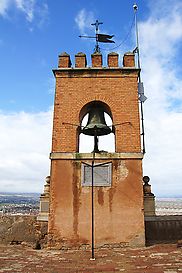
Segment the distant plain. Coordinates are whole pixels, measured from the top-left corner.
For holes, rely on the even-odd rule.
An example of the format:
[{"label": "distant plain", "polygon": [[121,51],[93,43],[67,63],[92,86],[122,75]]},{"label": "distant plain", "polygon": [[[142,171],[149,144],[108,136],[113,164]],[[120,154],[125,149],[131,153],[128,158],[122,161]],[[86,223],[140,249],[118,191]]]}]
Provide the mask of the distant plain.
[{"label": "distant plain", "polygon": [[[1,193],[0,194],[0,212],[2,213],[15,214],[37,214],[39,210],[39,200],[40,194],[38,193],[7,193],[3,192]],[[182,197],[157,197],[156,200],[156,215],[182,215]]]}]

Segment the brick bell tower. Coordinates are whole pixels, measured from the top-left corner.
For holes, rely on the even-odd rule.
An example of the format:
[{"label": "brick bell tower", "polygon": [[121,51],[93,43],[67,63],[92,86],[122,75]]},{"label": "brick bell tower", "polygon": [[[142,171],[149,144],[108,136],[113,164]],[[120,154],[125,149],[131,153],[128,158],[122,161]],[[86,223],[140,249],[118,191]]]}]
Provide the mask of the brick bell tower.
[{"label": "brick bell tower", "polygon": [[110,53],[107,57],[107,67],[102,67],[102,53],[91,54],[92,66],[88,67],[85,53],[78,53],[75,57],[75,67],[71,66],[70,56],[66,53],[60,54],[58,68],[53,70],[56,80],[56,89],[54,107],[53,132],[52,140],[50,186],[50,209],[48,223],[49,244],[53,246],[67,247],[85,245],[91,245],[91,178],[89,166],[93,158],[93,153],[79,153],[80,126],[85,115],[94,107],[98,105],[110,116],[113,124],[112,128],[115,138],[115,152],[111,153],[105,151],[95,153],[95,166],[104,163],[106,164],[94,169],[94,197],[95,245],[100,246],[106,244],[120,245],[141,246],[145,245],[143,199],[142,166],[143,155],[141,151],[139,106],[138,99],[138,77],[139,71],[135,66],[135,59],[134,54],[129,52],[123,55],[123,67],[119,66],[118,53]]}]

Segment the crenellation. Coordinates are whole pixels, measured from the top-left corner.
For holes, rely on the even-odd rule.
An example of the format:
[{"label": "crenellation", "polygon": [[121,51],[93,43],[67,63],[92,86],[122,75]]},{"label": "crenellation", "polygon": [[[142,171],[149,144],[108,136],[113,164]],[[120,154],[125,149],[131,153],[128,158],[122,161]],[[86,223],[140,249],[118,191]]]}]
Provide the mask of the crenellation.
[{"label": "crenellation", "polygon": [[107,57],[108,58],[107,61],[108,67],[118,67],[119,65],[118,61],[119,55],[118,53],[112,52],[113,53],[109,53]]},{"label": "crenellation", "polygon": [[75,68],[83,68],[87,66],[87,63],[86,54],[85,54],[81,52],[80,52],[76,54],[75,57]]},{"label": "crenellation", "polygon": [[123,67],[135,67],[135,54],[131,52],[128,52],[124,54],[123,59]]},{"label": "crenellation", "polygon": [[58,67],[60,68],[64,68],[71,67],[71,62],[70,55],[65,52],[61,53],[59,56],[59,60]]},{"label": "crenellation", "polygon": [[98,52],[95,53],[94,52],[91,56],[92,62],[92,67],[100,67],[98,68],[102,67],[102,54]]},{"label": "crenellation", "polygon": [[[103,57],[101,53],[99,52],[93,53],[91,56],[91,66],[87,65],[87,58],[86,54],[82,52],[78,52],[75,56],[75,66],[72,66],[71,58],[69,54],[65,52],[64,52],[59,55],[58,69],[64,69],[69,68],[70,70],[75,69],[87,69],[87,71],[89,71],[93,69],[102,68],[102,70],[107,70],[108,68],[113,69],[121,68],[126,69],[136,69],[135,62],[135,54],[131,52],[128,52],[124,54],[123,58],[123,62],[120,66],[119,61],[119,54],[115,52],[112,52],[107,55],[107,65],[103,67]],[[65,74],[69,72],[66,72],[65,70]]]}]

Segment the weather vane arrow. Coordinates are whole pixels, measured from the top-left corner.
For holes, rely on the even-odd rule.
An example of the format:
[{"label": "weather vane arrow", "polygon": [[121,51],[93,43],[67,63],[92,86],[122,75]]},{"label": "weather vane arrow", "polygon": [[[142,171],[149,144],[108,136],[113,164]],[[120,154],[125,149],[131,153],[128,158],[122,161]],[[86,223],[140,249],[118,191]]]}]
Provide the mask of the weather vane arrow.
[{"label": "weather vane arrow", "polygon": [[94,38],[96,41],[95,52],[100,52],[99,42],[104,43],[116,43],[112,40],[111,40],[114,36],[115,35],[111,35],[98,33],[99,29],[99,25],[103,24],[103,23],[98,21],[97,19],[96,22],[91,24],[93,26],[95,26],[95,36],[89,36],[81,35],[78,37],[83,38]]}]

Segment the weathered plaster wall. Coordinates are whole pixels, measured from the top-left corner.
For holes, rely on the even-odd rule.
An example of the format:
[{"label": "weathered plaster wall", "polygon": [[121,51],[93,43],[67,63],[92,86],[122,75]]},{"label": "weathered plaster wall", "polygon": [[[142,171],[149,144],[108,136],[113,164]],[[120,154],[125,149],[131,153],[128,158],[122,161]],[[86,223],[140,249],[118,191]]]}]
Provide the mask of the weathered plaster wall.
[{"label": "weathered plaster wall", "polygon": [[[144,245],[145,242],[144,235],[143,200],[142,181],[141,182],[142,172],[141,160],[129,159],[127,160],[112,160],[112,166],[113,178],[111,187],[94,187],[95,224],[95,241],[97,246],[104,244],[120,243],[128,245]],[[81,186],[81,160],[52,160],[51,178],[55,182],[51,184],[51,192],[49,226],[49,232],[50,244],[71,244],[75,245],[80,244],[91,244],[91,187]],[[99,160],[100,163],[105,161]]]}]

